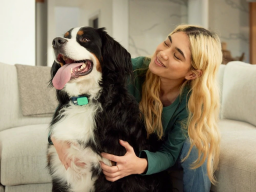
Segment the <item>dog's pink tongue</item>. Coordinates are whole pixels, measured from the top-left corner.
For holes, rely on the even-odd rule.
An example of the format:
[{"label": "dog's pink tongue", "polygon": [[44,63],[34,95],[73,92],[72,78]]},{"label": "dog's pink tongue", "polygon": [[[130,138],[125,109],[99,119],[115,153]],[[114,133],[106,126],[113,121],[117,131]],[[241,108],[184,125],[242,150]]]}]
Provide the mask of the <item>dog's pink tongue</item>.
[{"label": "dog's pink tongue", "polygon": [[61,67],[57,72],[54,77],[52,81],[54,87],[59,90],[63,89],[65,85],[71,78],[72,70],[70,69],[73,69],[82,65],[84,63],[75,63],[71,64],[67,64]]}]

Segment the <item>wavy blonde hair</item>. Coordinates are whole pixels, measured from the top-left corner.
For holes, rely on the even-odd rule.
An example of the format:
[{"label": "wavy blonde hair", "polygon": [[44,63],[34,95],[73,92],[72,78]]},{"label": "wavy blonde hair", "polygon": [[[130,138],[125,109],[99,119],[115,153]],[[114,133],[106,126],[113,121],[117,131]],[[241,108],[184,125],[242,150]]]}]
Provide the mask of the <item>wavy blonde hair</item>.
[{"label": "wavy blonde hair", "polygon": [[[190,96],[188,102],[188,108],[189,114],[187,122],[184,127],[187,129],[188,134],[191,144],[188,154],[183,160],[183,161],[187,159],[194,145],[198,150],[198,159],[190,166],[193,170],[203,165],[203,164],[207,159],[207,172],[210,180],[214,185],[216,181],[214,173],[217,168],[219,160],[219,155],[220,135],[217,123],[218,123],[219,111],[219,93],[216,76],[217,76],[218,69],[222,61],[221,43],[219,37],[215,34],[210,32],[202,27],[189,25],[179,25],[170,35],[179,32],[183,32],[187,34],[190,42],[191,60],[191,70],[196,73],[198,69],[202,71],[202,76],[190,81],[185,80],[181,87],[180,95],[183,88],[187,83],[190,87]],[[159,97],[160,91],[160,78],[148,70],[147,70],[145,83],[143,84],[142,97],[140,104],[140,108],[143,113],[148,134],[149,135],[155,131],[160,139],[163,135],[163,130],[161,118],[163,107],[162,103]]]}]

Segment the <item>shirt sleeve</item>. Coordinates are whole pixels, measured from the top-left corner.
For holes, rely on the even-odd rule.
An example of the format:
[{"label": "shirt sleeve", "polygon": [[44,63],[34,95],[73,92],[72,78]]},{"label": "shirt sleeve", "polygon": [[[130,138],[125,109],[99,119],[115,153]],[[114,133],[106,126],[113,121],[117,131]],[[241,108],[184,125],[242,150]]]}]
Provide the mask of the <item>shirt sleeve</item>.
[{"label": "shirt sleeve", "polygon": [[149,175],[163,171],[169,168],[174,165],[179,156],[180,153],[183,145],[186,139],[186,134],[185,130],[182,125],[187,119],[188,115],[186,110],[184,110],[178,117],[176,121],[173,125],[172,127],[168,127],[166,135],[166,138],[164,142],[158,151],[154,152],[151,152],[147,150],[142,150],[139,156],[143,158],[147,158],[148,164],[148,166],[146,172],[142,175]]}]

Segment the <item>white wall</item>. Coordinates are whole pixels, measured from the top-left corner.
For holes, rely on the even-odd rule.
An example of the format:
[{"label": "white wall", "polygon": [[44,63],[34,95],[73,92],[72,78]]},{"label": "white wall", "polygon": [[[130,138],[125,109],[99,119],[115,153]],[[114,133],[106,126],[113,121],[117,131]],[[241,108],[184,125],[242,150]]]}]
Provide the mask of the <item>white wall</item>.
[{"label": "white wall", "polygon": [[47,3],[47,66],[52,66],[54,59],[54,53],[52,47],[52,42],[53,40],[56,36],[56,30],[55,13],[56,1],[54,0],[48,0]]},{"label": "white wall", "polygon": [[73,1],[65,0],[48,0],[48,18],[47,23],[48,21],[47,46],[47,65],[50,66],[52,65],[54,58],[52,47],[52,41],[56,36],[60,36],[72,27],[87,26],[89,25],[89,19],[97,14],[99,17],[99,27],[105,27],[108,33],[112,36],[113,32],[112,9],[113,11],[112,0],[71,0]]},{"label": "white wall", "polygon": [[243,0],[234,0],[230,1],[224,0],[226,1],[220,0],[209,0],[209,28],[214,31],[219,35],[221,40],[227,43],[227,50],[231,51],[232,57],[240,56],[244,51],[245,55],[245,59],[244,61],[249,63],[249,5],[247,1]]},{"label": "white wall", "polygon": [[176,25],[181,24],[194,24],[202,26],[215,32],[219,35],[221,40],[227,43],[227,49],[230,50],[233,57],[239,57],[244,51],[245,55],[245,62],[249,62],[249,11],[248,2],[244,0],[179,0],[129,0],[129,50],[132,56],[132,57],[141,56],[147,56],[153,54],[157,45],[164,40],[167,34],[173,30]]},{"label": "white wall", "polygon": [[188,24],[197,25],[201,26],[207,29],[208,29],[209,25],[209,19],[208,21],[209,13],[208,14],[209,6],[209,0],[189,0],[188,3]]},{"label": "white wall", "polygon": [[55,24],[55,28],[56,36],[63,37],[63,36],[66,32],[72,28],[80,26],[79,23],[80,16],[79,13],[79,8],[77,7],[61,7],[57,6],[59,7],[55,7],[55,19],[56,23]]},{"label": "white wall", "polygon": [[97,14],[99,15],[99,27],[105,27],[108,34],[112,35],[113,33],[112,11],[113,11],[112,0],[86,0],[82,8],[86,16],[84,17],[87,18],[89,21],[89,18],[94,17],[96,13]]},{"label": "white wall", "polygon": [[47,64],[47,5],[46,1],[44,2],[40,2],[36,3],[36,65],[39,66],[46,66]]},{"label": "white wall", "polygon": [[170,1],[162,0],[129,0],[129,50],[132,57],[143,56],[149,56],[153,55],[158,44],[164,41],[170,32],[178,25],[183,23],[187,23],[187,5],[185,1],[169,0]]},{"label": "white wall", "polygon": [[10,64],[14,64],[19,63],[17,64],[35,65],[35,0],[1,0],[0,13],[0,21],[1,25],[0,36],[0,62]]},{"label": "white wall", "polygon": [[112,21],[113,25],[112,30],[114,39],[120,43],[124,48],[129,49],[129,9],[129,4],[128,0],[113,0],[112,5],[113,5],[112,12]]}]

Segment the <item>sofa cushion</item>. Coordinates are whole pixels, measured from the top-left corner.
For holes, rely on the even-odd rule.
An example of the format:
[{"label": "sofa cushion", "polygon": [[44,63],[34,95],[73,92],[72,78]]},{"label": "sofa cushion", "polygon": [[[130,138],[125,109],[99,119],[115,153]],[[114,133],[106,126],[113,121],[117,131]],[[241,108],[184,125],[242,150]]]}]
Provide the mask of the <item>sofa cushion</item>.
[{"label": "sofa cushion", "polygon": [[0,97],[1,104],[0,111],[1,120],[0,127],[0,131],[6,129],[14,127],[23,126],[33,124],[37,124],[46,123],[50,122],[51,118],[52,117],[23,117],[21,111],[19,94],[16,67],[13,65],[4,64],[0,63]]},{"label": "sofa cushion", "polygon": [[236,62],[229,62],[225,68],[223,81],[222,102],[222,106],[221,117],[225,119],[229,119],[247,122],[256,126],[256,104],[255,100],[256,92],[256,65],[251,65],[246,63],[236,61]]},{"label": "sofa cushion", "polygon": [[256,127],[247,123],[231,120],[225,120],[220,120],[219,127],[222,136],[221,143],[221,149],[219,169],[216,174],[218,182],[215,191],[219,192],[228,191],[235,191],[244,192],[255,191],[256,187],[256,165],[255,161],[256,157]]},{"label": "sofa cushion", "polygon": [[16,185],[23,184],[42,183],[46,183],[51,181],[50,176],[46,167],[47,164],[46,155],[47,150],[48,124],[40,124],[38,125],[32,125],[14,128],[13,128],[0,132],[1,162],[1,183],[4,185]]},{"label": "sofa cushion", "polygon": [[51,77],[50,73],[51,69],[50,67],[40,66],[32,66],[16,64],[17,74],[19,89],[19,93],[22,112],[23,116],[30,116],[51,117],[55,111],[58,105],[56,97],[56,92],[54,88],[49,86],[48,85]]},{"label": "sofa cushion", "polygon": [[6,186],[5,191],[6,192],[50,192],[52,188],[52,184],[50,183],[46,183],[44,184],[34,184],[26,185],[10,186]]}]

